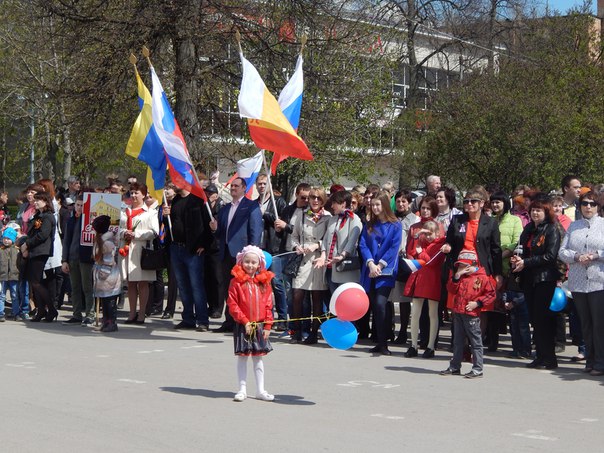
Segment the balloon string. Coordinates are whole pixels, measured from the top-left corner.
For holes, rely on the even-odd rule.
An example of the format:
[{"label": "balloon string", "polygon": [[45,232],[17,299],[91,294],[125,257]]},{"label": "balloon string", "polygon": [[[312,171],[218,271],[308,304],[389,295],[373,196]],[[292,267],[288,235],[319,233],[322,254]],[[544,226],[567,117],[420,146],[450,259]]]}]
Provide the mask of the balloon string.
[{"label": "balloon string", "polygon": [[[311,316],[310,317],[294,318],[286,320],[280,319],[282,320],[274,320],[271,324],[286,322],[295,322],[299,321],[312,320],[316,319],[320,321],[324,321],[337,317],[330,313],[326,313],[317,317]],[[264,324],[264,321],[261,322],[251,321],[250,324],[252,328],[252,332],[250,335],[250,339],[255,338],[257,328],[260,324]]]}]

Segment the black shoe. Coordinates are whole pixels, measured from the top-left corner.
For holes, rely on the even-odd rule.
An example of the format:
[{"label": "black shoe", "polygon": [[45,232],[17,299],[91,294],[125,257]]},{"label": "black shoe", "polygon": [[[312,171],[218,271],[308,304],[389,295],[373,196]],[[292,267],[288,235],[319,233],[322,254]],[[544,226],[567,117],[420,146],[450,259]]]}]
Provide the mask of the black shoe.
[{"label": "black shoe", "polygon": [[558,369],[558,365],[557,361],[552,361],[550,362],[544,362],[544,368],[548,370]]},{"label": "black shoe", "polygon": [[435,352],[433,349],[427,348],[422,355],[423,358],[432,358],[435,356]]},{"label": "black shoe", "polygon": [[220,319],[222,316],[221,312],[217,311],[213,311],[215,312],[210,313],[210,316],[208,316],[212,319]]},{"label": "black shoe", "polygon": [[481,372],[470,371],[470,372],[465,374],[464,377],[470,379],[478,378],[482,378],[483,377],[483,373]]},{"label": "black shoe", "polygon": [[159,309],[157,310],[155,310],[151,312],[149,316],[158,316],[163,314],[163,310]]},{"label": "black shoe", "polygon": [[393,354],[391,352],[386,345],[376,345],[376,346],[370,349],[369,352],[372,353],[378,353],[384,355],[389,355]]},{"label": "black shoe", "polygon": [[281,320],[284,322],[278,322],[273,325],[273,330],[276,332],[283,332],[287,331],[287,324],[286,320]]},{"label": "black shoe", "polygon": [[456,376],[460,376],[461,374],[460,370],[458,369],[453,369],[449,367],[450,368],[448,368],[444,370],[439,373],[442,376],[452,376],[450,375]]},{"label": "black shoe", "polygon": [[302,341],[302,344],[309,345],[317,344],[318,340],[317,339],[317,335],[311,333],[306,339]]},{"label": "black shoe", "polygon": [[58,316],[58,312],[53,306],[53,310],[48,312],[44,318],[41,320],[44,322],[52,322],[57,320]]},{"label": "black shoe", "polygon": [[141,320],[136,319],[134,322],[134,324],[138,325],[142,325],[145,324],[145,319],[147,318],[144,318]]},{"label": "black shoe", "polygon": [[135,324],[138,318],[138,315],[134,315],[136,316],[132,318],[128,318],[128,319],[124,321],[124,324]]},{"label": "black shoe", "polygon": [[224,333],[233,332],[233,327],[223,324],[218,328],[216,329],[212,332],[220,333]]},{"label": "black shoe", "polygon": [[527,368],[539,368],[544,366],[544,364],[542,360],[540,359],[536,359],[531,362],[527,364],[526,365]]},{"label": "black shoe", "polygon": [[168,312],[164,312],[161,318],[162,319],[171,319],[173,318],[173,314]]},{"label": "black shoe", "polygon": [[174,329],[179,330],[195,330],[196,328],[196,326],[194,325],[188,324],[183,321],[181,321],[181,322],[175,325],[174,324]]},{"label": "black shoe", "polygon": [[77,318],[73,317],[66,321],[63,321],[62,324],[81,324],[82,322],[82,318]]},{"label": "black shoe", "polygon": [[113,332],[118,330],[118,326],[116,322],[112,321],[108,321],[100,330],[102,332]]},{"label": "black shoe", "polygon": [[404,356],[408,358],[417,357],[418,355],[417,349],[412,346],[405,352]]},{"label": "black shoe", "polygon": [[204,324],[200,324],[196,327],[196,331],[199,332],[208,332],[209,330],[209,326]]}]

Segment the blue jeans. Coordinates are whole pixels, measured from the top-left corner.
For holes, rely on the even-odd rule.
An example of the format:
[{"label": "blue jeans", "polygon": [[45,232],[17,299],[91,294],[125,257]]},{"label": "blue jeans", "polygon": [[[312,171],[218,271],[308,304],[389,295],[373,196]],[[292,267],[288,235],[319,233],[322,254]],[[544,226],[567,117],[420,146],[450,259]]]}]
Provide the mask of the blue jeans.
[{"label": "blue jeans", "polygon": [[0,285],[0,317],[5,316],[5,309],[6,291],[9,290],[11,295],[11,300],[14,313],[15,307],[19,307],[19,304],[17,296],[17,289],[18,281],[2,281]]},{"label": "blue jeans", "polygon": [[204,256],[190,254],[182,244],[170,244],[170,258],[176,281],[183,305],[183,312],[182,314],[183,322],[191,326],[200,325],[209,326],[207,299],[204,283]]},{"label": "blue jeans", "polygon": [[513,302],[513,307],[510,312],[510,323],[513,352],[522,355],[526,357],[530,357],[531,351],[531,338],[529,324],[529,312],[528,307],[523,292],[507,291],[507,300]]},{"label": "blue jeans", "polygon": [[16,285],[16,298],[12,302],[12,316],[26,315],[30,312],[29,299],[29,286],[27,280],[19,280]]},{"label": "blue jeans", "polygon": [[463,358],[465,345],[465,339],[467,338],[470,344],[472,352],[472,359],[473,363],[472,370],[476,373],[483,373],[483,350],[482,337],[480,325],[480,318],[455,312],[453,315],[453,325],[455,333],[453,341],[453,356],[450,362],[450,368],[454,370],[460,370]]},{"label": "blue jeans", "polygon": [[275,276],[272,281],[273,292],[275,300],[275,309],[279,320],[288,320],[288,306],[286,290],[286,284],[285,277],[282,272],[283,267],[288,261],[289,257],[287,255],[283,257],[273,257],[272,265],[270,270],[275,274]]}]

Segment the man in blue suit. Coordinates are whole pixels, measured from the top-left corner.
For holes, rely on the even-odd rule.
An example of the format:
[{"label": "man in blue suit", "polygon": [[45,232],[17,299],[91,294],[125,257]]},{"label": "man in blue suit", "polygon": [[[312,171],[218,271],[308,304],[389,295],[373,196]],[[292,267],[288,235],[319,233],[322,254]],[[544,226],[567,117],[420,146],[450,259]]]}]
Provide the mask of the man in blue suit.
[{"label": "man in blue suit", "polygon": [[[236,263],[236,255],[247,245],[253,245],[260,246],[263,227],[261,210],[257,202],[244,198],[247,188],[245,180],[241,178],[235,178],[230,186],[230,193],[233,201],[224,206],[218,213],[218,219],[211,222],[210,227],[214,233],[219,243],[219,256],[223,278],[222,294],[219,296],[221,305],[220,312],[226,299],[231,278],[231,270]],[[225,322],[215,332],[232,332],[234,323],[227,307],[225,311]]]}]

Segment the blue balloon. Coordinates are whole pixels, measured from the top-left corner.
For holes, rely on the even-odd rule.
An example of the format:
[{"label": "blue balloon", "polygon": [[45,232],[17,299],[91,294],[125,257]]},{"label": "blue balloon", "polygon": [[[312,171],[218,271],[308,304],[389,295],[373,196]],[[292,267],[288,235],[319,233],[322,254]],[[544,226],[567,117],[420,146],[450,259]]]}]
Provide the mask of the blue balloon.
[{"label": "blue balloon", "polygon": [[264,257],[265,257],[266,267],[267,270],[271,267],[273,259],[272,255],[265,251],[263,251]]},{"label": "blue balloon", "polygon": [[565,308],[567,303],[567,297],[563,289],[559,287],[556,287],[553,297],[550,304],[550,310],[555,312],[559,312]]},{"label": "blue balloon", "polygon": [[358,333],[354,325],[348,321],[344,321],[334,318],[332,318],[322,323],[321,328],[322,335],[326,342],[332,347],[336,349],[345,350],[350,349],[356,342],[358,338]]}]

